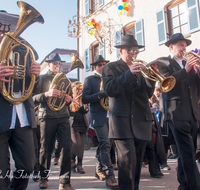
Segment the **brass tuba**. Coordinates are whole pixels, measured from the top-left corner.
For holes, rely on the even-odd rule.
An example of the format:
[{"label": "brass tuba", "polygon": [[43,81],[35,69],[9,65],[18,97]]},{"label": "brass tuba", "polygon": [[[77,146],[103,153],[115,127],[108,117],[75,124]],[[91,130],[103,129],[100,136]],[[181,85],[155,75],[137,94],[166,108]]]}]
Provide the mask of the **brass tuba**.
[{"label": "brass tuba", "polygon": [[[100,100],[100,104],[107,112],[109,109],[109,104],[108,97],[102,97]],[[103,81],[101,81],[100,86],[100,92],[103,88]]]},{"label": "brass tuba", "polygon": [[[55,88],[56,89],[61,91],[60,97],[49,97],[47,101],[47,104],[49,108],[53,111],[58,111],[62,109],[65,106],[66,102],[64,99],[65,99],[65,95],[68,94],[68,96],[71,92],[71,81],[65,76],[66,74],[66,72],[60,72],[62,73],[57,73],[53,79],[52,83],[51,84],[49,89],[52,89],[54,86]],[[84,69],[84,66],[82,62],[75,54],[71,54],[72,59],[71,60],[72,64],[70,70],[71,71],[76,68]]]},{"label": "brass tuba", "polygon": [[[132,62],[133,64],[137,62],[143,64],[143,67],[141,69],[141,73],[144,77],[153,81],[159,81],[161,82],[160,87],[161,91],[164,92],[168,92],[173,89],[176,83],[176,79],[172,76],[166,77],[164,76],[160,73],[153,70],[151,66],[146,67],[147,63],[145,61],[137,59],[134,59]],[[151,73],[151,72],[155,74],[153,76]]]},{"label": "brass tuba", "polygon": [[[25,89],[25,78],[27,59],[28,54],[30,53],[31,61],[31,62],[35,62],[35,56],[34,51],[28,43],[24,43],[25,40],[21,40],[20,36],[26,28],[35,22],[44,23],[44,20],[40,13],[34,8],[30,5],[24,2],[20,1],[17,2],[17,3],[20,9],[20,16],[17,25],[16,31],[12,32],[6,33],[0,45],[0,61],[2,61],[6,60],[6,66],[9,66],[9,59],[13,49],[20,46],[26,49],[26,54],[24,58],[24,64],[20,66],[19,62],[20,58],[19,53],[15,52],[13,54],[11,62],[13,67],[14,73],[13,75],[9,77],[10,82],[9,82],[7,86],[8,90],[6,88],[5,82],[2,83],[2,96],[9,102],[14,104],[22,102],[29,98],[31,94],[34,87],[35,81],[35,75],[32,74],[30,84],[28,89]],[[22,79],[22,89],[21,96],[17,98],[13,96],[15,95],[13,93],[14,83],[14,79]]]}]

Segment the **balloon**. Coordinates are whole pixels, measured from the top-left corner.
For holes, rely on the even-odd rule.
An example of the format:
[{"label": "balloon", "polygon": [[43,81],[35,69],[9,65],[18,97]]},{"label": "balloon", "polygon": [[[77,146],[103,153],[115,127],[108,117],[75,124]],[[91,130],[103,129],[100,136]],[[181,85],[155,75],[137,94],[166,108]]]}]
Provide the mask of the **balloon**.
[{"label": "balloon", "polygon": [[99,23],[95,23],[97,28],[98,26],[99,28]]},{"label": "balloon", "polygon": [[119,10],[122,10],[123,8],[122,4],[121,6],[120,4],[118,7]]},{"label": "balloon", "polygon": [[93,24],[90,22],[88,22],[88,26],[91,26]]},{"label": "balloon", "polygon": [[122,10],[122,15],[126,15],[128,13],[124,10]]},{"label": "balloon", "polygon": [[95,23],[95,19],[92,19],[91,22],[94,23]]},{"label": "balloon", "polygon": [[124,7],[123,10],[128,11],[129,11],[129,8],[128,7]]},{"label": "balloon", "polygon": [[123,2],[123,7],[126,7],[127,5],[126,1],[124,4]]},{"label": "balloon", "polygon": [[94,34],[94,31],[92,30],[90,30],[89,34],[92,35]]},{"label": "balloon", "polygon": [[101,21],[98,22],[99,26],[101,25]]},{"label": "balloon", "polygon": [[122,0],[122,2],[126,2],[126,0]]},{"label": "balloon", "polygon": [[122,15],[122,9],[120,12],[120,15]]}]

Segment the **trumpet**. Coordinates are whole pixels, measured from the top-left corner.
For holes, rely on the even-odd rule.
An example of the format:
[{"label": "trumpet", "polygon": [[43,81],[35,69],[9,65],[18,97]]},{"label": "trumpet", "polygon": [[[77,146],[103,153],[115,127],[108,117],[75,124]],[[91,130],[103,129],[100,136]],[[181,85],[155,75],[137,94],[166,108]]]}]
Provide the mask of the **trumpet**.
[{"label": "trumpet", "polygon": [[143,65],[140,70],[141,70],[141,73],[144,77],[153,81],[159,81],[161,82],[160,87],[161,91],[164,92],[168,92],[173,89],[176,83],[176,79],[172,76],[166,77],[160,73],[155,71],[151,66],[146,66],[147,64],[145,61],[137,59],[134,59],[132,62],[133,64],[137,62],[137,63],[141,63]]},{"label": "trumpet", "polygon": [[[190,52],[184,52],[183,58],[187,60],[188,60],[193,56],[200,58],[200,55],[199,54],[192,51],[188,51]],[[199,67],[200,67],[200,60],[197,60],[197,62],[196,66]]]}]

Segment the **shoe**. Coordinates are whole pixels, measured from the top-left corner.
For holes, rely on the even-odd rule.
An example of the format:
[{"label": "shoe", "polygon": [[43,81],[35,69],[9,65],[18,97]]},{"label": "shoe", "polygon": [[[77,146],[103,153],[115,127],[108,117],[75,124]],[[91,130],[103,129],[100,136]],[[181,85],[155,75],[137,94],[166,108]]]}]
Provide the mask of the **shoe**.
[{"label": "shoe", "polygon": [[162,164],[161,166],[160,164],[160,169],[165,170],[171,170],[171,167],[166,164]]},{"label": "shoe", "polygon": [[40,179],[38,173],[39,172],[34,170],[33,172],[32,179],[33,181],[38,182]]},{"label": "shoe", "polygon": [[159,173],[157,174],[151,175],[151,177],[156,178],[160,178],[164,176],[164,174],[163,173]]},{"label": "shoe", "polygon": [[59,161],[59,158],[54,158],[54,165],[58,165]]},{"label": "shoe", "polygon": [[113,168],[114,170],[118,170],[118,168],[117,164],[113,164]]},{"label": "shoe", "polygon": [[76,190],[70,185],[72,184],[60,184],[59,186],[59,190]]},{"label": "shoe", "polygon": [[76,173],[76,169],[77,165],[76,165],[74,160],[71,160],[71,171],[75,173]]},{"label": "shoe", "polygon": [[82,166],[82,164],[78,163],[77,166],[77,172],[81,174],[84,174],[85,172]]},{"label": "shoe", "polygon": [[47,180],[48,179],[41,179],[39,184],[39,188],[42,189],[46,189],[48,187]]},{"label": "shoe", "polygon": [[172,155],[167,158],[169,159],[175,159],[179,156],[176,154],[172,154]]},{"label": "shoe", "polygon": [[102,172],[95,172],[95,177],[101,180],[102,181],[106,180],[105,179],[105,174]]},{"label": "shoe", "polygon": [[115,177],[109,177],[111,178],[107,178],[106,181],[106,186],[111,189],[114,189],[115,190],[119,188],[118,185],[117,181],[116,181]]}]

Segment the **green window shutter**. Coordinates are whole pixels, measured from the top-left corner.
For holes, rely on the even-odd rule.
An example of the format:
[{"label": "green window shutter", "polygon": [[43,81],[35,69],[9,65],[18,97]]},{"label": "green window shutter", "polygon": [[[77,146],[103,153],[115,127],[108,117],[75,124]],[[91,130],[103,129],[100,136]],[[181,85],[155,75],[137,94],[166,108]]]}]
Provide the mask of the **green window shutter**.
[{"label": "green window shutter", "polygon": [[186,4],[189,15],[188,13],[188,20],[190,33],[194,32],[200,29],[199,24],[199,13],[198,0],[186,0]]},{"label": "green window shutter", "polygon": [[[140,20],[135,23],[135,38],[137,41],[139,46],[140,45],[145,46],[144,39],[144,30],[143,23],[143,19]],[[145,49],[143,48],[139,50],[143,51]]]},{"label": "green window shutter", "polygon": [[160,11],[156,12],[157,23],[158,35],[158,39],[159,45],[165,43],[167,40],[167,34],[166,21],[165,16],[166,18],[166,13],[165,9],[161,9],[163,10],[158,10]]}]

